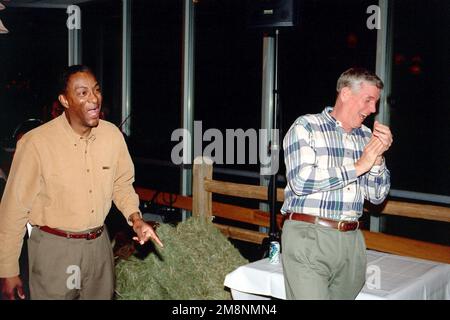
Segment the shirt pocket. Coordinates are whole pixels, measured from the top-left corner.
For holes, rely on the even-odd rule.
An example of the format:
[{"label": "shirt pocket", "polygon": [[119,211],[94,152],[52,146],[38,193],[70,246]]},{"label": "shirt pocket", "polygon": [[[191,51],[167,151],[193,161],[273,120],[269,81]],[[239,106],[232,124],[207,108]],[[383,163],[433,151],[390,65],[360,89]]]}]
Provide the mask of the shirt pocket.
[{"label": "shirt pocket", "polygon": [[106,164],[102,164],[99,169],[100,175],[100,181],[97,182],[101,184],[101,190],[102,188],[104,198],[110,200],[112,200],[114,181],[114,173],[115,171],[112,165]]}]

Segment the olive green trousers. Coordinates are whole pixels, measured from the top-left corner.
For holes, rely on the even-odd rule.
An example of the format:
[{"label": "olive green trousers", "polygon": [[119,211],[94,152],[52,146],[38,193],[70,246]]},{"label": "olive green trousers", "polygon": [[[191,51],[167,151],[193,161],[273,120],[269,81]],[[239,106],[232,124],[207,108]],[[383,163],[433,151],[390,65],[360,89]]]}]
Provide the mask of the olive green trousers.
[{"label": "olive green trousers", "polygon": [[332,228],[305,222],[293,220],[285,220],[282,232],[282,258],[286,295],[286,299],[321,299],[355,299],[365,283],[366,267],[366,246],[361,230],[343,232]]},{"label": "olive green trousers", "polygon": [[115,277],[114,272],[114,259],[111,245],[106,229],[98,238],[90,240],[82,239],[70,239],[47,233],[38,228],[34,228],[28,241],[29,261],[29,279],[31,299],[52,299],[63,300],[72,299],[95,300],[99,299],[108,300],[113,298]]}]

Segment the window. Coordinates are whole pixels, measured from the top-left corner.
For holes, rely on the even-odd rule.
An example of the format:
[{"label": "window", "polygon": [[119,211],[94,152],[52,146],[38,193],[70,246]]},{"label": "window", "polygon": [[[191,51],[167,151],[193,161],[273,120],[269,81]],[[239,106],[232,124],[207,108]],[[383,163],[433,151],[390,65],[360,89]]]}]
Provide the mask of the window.
[{"label": "window", "polygon": [[105,119],[114,123],[118,126],[121,124],[122,98],[122,1],[115,0],[109,1],[94,1],[80,4],[82,15],[82,60],[83,64],[87,65],[94,71],[101,86],[103,95],[103,101],[102,110],[104,113]]},{"label": "window", "polygon": [[67,15],[65,11],[60,9],[26,8],[17,8],[9,7],[1,12],[1,19],[10,32],[6,34],[0,34],[0,64],[1,68],[0,79],[0,134],[3,140],[11,138],[15,128],[21,123],[30,118],[36,118],[46,121],[50,119],[50,111],[52,104],[57,98],[58,91],[57,85],[59,73],[67,64],[67,30],[66,23]]},{"label": "window", "polygon": [[132,102],[131,121],[131,133],[130,146],[135,157],[136,173],[137,184],[150,186],[159,190],[179,192],[179,170],[162,166],[149,166],[137,158],[143,158],[170,161],[172,147],[176,144],[171,142],[171,135],[173,131],[181,126],[182,107],[181,102],[181,78],[183,19],[182,1],[152,0],[133,0],[132,5],[132,21],[131,62],[132,66],[131,79],[131,98]]},{"label": "window", "polygon": [[411,1],[396,1],[394,11],[394,52],[391,106],[391,128],[395,139],[392,149],[387,155],[388,161],[392,174],[392,188],[419,192],[449,195],[450,185],[449,175],[450,159],[450,106],[450,39],[448,35],[450,31],[450,2],[441,0],[422,1],[415,0]]}]

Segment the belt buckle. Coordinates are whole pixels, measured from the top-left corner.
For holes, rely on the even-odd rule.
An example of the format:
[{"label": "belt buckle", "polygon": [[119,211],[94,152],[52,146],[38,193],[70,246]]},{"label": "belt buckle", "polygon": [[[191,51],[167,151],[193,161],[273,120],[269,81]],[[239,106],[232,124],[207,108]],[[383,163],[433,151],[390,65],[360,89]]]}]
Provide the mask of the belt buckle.
[{"label": "belt buckle", "polygon": [[86,240],[90,240],[95,239],[95,233],[91,232],[88,232],[86,235]]},{"label": "belt buckle", "polygon": [[[348,221],[344,221],[342,220],[338,222],[338,228],[337,226],[338,231],[344,231],[342,232],[348,231],[345,228],[341,228],[341,226],[345,226],[348,222],[349,223]],[[353,222],[356,222],[356,228],[352,229],[353,230],[351,231],[356,230],[359,228],[359,220]]]},{"label": "belt buckle", "polygon": [[92,233],[92,231],[87,233],[86,236],[86,240],[91,240],[96,239],[99,230],[94,231]]}]

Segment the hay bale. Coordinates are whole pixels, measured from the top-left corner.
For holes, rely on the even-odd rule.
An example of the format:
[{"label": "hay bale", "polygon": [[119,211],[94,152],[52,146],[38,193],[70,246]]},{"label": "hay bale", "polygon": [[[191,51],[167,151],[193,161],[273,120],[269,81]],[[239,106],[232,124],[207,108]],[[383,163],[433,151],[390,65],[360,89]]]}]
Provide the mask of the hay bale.
[{"label": "hay bale", "polygon": [[142,260],[134,256],[126,260],[119,261],[116,266],[116,299],[184,300],[199,299],[203,300],[222,299],[231,299],[229,291],[225,290],[223,283],[225,276],[239,266],[249,263],[230,242],[220,232],[212,223],[200,218],[193,217],[175,227],[165,224],[158,229],[158,234],[164,244],[164,248],[156,248],[146,257]]}]

